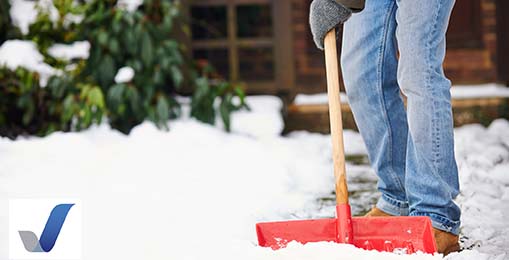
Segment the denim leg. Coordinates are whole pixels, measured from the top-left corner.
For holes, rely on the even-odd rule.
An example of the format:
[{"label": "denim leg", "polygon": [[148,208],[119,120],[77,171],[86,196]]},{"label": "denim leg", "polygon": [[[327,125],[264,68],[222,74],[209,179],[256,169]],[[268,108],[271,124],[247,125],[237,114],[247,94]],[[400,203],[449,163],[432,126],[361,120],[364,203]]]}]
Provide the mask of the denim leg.
[{"label": "denim leg", "polygon": [[445,77],[442,66],[446,49],[445,36],[449,19],[455,0],[397,0],[398,8],[396,16],[397,24],[397,30],[396,35],[400,53],[398,72],[398,82],[403,92],[407,97],[407,107],[409,132],[407,147],[406,176],[405,185],[410,207],[410,216],[429,216],[435,228],[456,234],[459,234],[460,218],[460,209],[453,201],[459,192],[458,173],[454,155],[452,110],[451,109],[450,81]]},{"label": "denim leg", "polygon": [[356,122],[368,149],[368,155],[373,168],[379,177],[378,188],[382,195],[376,207],[392,215],[408,215],[408,204],[404,187],[405,179],[405,167],[407,138],[408,132],[406,114],[397,81],[397,70],[398,66],[395,34],[396,26],[395,15],[397,7],[395,0],[375,0],[366,2],[365,10],[358,14],[354,14],[344,25],[341,62],[342,66],[342,72],[349,101]]}]

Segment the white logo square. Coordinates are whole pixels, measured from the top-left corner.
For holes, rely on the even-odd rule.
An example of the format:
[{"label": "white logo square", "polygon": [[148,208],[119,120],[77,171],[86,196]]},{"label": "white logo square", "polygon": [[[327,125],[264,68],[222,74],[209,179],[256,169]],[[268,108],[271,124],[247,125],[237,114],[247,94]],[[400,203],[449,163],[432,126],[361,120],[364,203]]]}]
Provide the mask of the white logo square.
[{"label": "white logo square", "polygon": [[80,201],[76,199],[65,199],[13,199],[9,200],[9,256],[10,260],[27,259],[81,259],[82,235],[82,205]]}]

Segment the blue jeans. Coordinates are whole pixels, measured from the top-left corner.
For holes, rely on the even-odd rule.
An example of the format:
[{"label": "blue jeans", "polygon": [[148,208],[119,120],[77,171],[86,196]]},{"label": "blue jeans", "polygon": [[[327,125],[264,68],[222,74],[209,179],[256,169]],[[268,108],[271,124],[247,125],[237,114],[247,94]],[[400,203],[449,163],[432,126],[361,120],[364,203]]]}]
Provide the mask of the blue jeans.
[{"label": "blue jeans", "polygon": [[[459,234],[460,218],[460,210],[453,200],[459,194],[458,172],[454,154],[453,127],[450,88],[451,83],[444,74],[442,65],[446,51],[445,35],[455,0],[368,0],[364,11],[354,15],[345,23],[343,36],[341,61],[344,81],[350,105],[360,132],[367,146],[369,159],[379,178],[378,187],[382,195],[376,206],[383,211],[392,215],[429,216],[435,228],[455,234]],[[408,98],[406,111],[400,91]]]}]

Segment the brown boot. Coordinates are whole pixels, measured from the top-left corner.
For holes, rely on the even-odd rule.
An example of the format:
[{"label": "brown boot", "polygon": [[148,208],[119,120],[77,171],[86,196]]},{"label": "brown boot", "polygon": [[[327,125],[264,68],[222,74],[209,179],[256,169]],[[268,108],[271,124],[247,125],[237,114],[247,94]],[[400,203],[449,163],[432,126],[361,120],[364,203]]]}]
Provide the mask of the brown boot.
[{"label": "brown boot", "polygon": [[381,210],[376,207],[373,207],[369,212],[364,215],[366,217],[385,217],[394,216],[389,214]]},{"label": "brown boot", "polygon": [[460,247],[458,242],[459,238],[459,236],[440,230],[433,228],[433,231],[437,247],[437,251],[445,256],[449,254],[450,253],[456,252],[460,250]]}]

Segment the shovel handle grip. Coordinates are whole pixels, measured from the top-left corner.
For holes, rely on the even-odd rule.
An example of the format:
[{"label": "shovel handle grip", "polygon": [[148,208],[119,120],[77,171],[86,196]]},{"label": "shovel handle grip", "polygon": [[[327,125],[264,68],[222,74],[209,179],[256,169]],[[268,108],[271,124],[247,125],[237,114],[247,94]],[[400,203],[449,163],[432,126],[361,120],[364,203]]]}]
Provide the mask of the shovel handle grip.
[{"label": "shovel handle grip", "polygon": [[336,44],[336,30],[334,29],[327,33],[324,41],[327,81],[327,86],[329,105],[329,110],[330,126],[332,141],[334,171],[336,195],[336,200],[337,204],[348,204],[348,193],[346,177],[345,160],[344,149],[343,132],[341,108],[338,59]]}]

